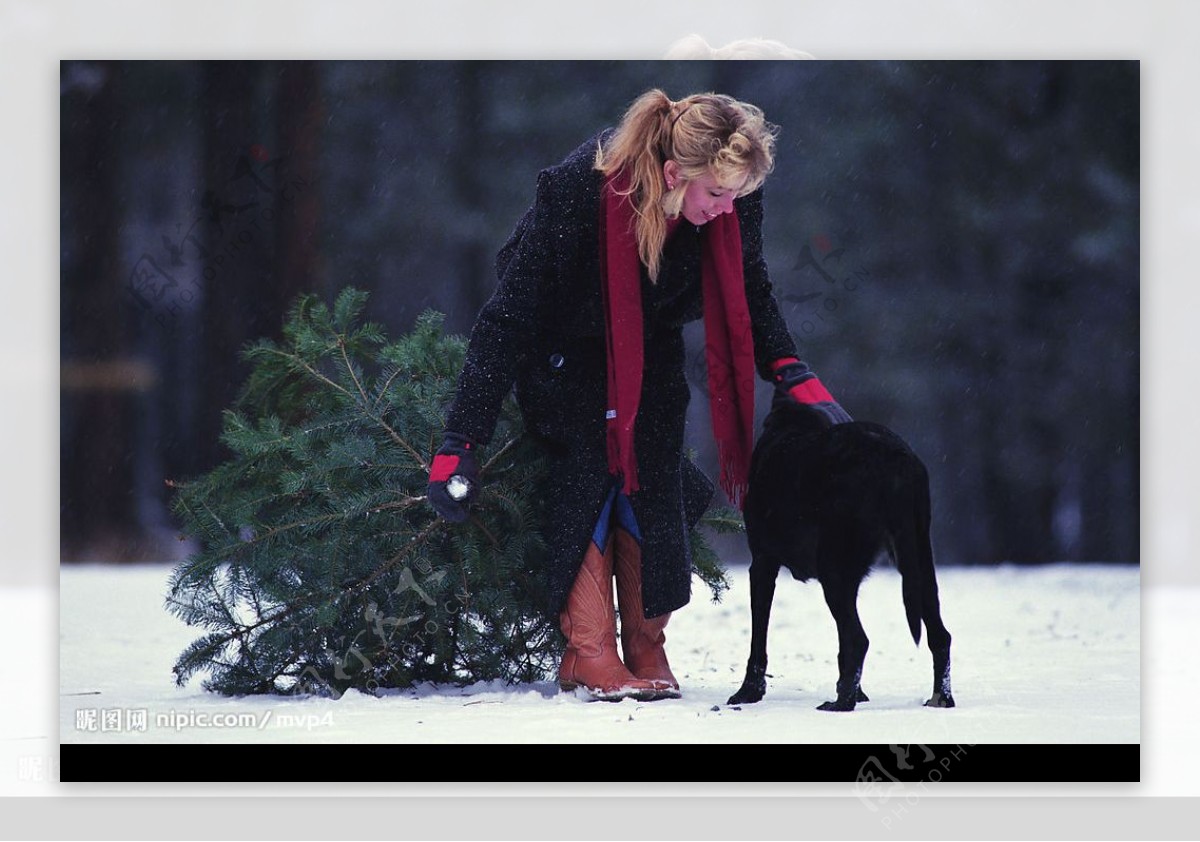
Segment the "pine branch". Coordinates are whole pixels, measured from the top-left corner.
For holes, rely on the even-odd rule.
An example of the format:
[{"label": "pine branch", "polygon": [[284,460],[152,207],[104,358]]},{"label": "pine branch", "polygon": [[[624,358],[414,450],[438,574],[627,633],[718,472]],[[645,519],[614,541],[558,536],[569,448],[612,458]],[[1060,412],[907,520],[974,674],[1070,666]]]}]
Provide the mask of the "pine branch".
[{"label": "pine branch", "polygon": [[422,455],[407,442],[403,439],[384,421],[382,417],[371,413],[367,413],[368,417],[382,426],[393,440],[411,454],[417,462],[422,471],[428,473],[429,469],[429,465]]},{"label": "pine branch", "polygon": [[357,376],[346,352],[346,346],[344,336],[339,335],[337,339],[337,343],[340,354],[347,372],[357,388],[362,400],[364,409],[369,402],[369,399]]},{"label": "pine branch", "polygon": [[297,355],[285,353],[274,348],[264,348],[263,350],[278,354],[286,359],[295,363],[307,371],[315,378],[341,393],[353,401],[353,396],[349,391],[339,384],[324,375],[312,367]]},{"label": "pine branch", "polygon": [[379,393],[372,405],[372,410],[378,412],[379,404],[387,394],[395,378],[399,376],[402,370],[398,367],[388,378],[385,382],[382,388],[378,390]]},{"label": "pine branch", "polygon": [[508,441],[493,455],[489,458],[481,468],[481,472],[485,472],[507,452],[517,444],[518,439],[514,438]]}]

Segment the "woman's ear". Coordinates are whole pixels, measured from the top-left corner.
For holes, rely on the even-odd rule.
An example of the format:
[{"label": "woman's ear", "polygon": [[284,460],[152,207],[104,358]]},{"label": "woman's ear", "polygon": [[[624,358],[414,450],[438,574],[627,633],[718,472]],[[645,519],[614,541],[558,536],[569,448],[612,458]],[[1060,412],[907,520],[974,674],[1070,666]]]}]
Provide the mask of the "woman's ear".
[{"label": "woman's ear", "polygon": [[677,162],[672,159],[667,159],[663,165],[663,171],[668,190],[673,190],[680,181],[680,168]]}]

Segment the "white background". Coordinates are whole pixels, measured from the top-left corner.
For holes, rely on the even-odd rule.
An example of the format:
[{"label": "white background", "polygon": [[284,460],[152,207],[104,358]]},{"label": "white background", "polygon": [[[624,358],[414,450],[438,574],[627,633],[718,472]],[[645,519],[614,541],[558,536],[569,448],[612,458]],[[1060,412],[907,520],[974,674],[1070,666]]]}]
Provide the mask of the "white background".
[{"label": "white background", "polygon": [[[1141,59],[1143,100],[1142,289],[1142,558],[1147,586],[1175,589],[1194,604],[1200,591],[1194,482],[1199,446],[1192,432],[1200,405],[1192,361],[1199,358],[1194,250],[1200,239],[1200,123],[1195,85],[1200,76],[1200,4],[1163,0],[1121,4],[1048,0],[997,3],[889,0],[866,2],[607,2],[590,6],[552,2],[497,3],[305,2],[60,2],[0,0],[0,246],[4,307],[0,309],[0,386],[4,423],[0,444],[0,586],[35,596],[56,585],[58,520],[58,60],[68,58],[660,58],[674,40],[695,31],[716,45],[741,37],[770,37],[823,58]],[[227,808],[239,835],[356,838],[381,835],[641,838],[832,835],[844,829],[873,832],[835,798],[775,799],[762,803],[764,823],[747,823],[745,804],[719,799],[628,799],[592,807],[554,798],[474,799],[495,791],[463,785],[454,801],[377,799],[340,805],[319,799],[285,805],[243,801]],[[980,801],[932,798],[896,838],[969,838],[973,831],[1013,835],[1035,828],[1040,837],[1171,838],[1168,822],[1194,810],[1195,802],[1032,799],[990,800],[989,820],[980,822]],[[70,798],[7,800],[4,825],[10,834],[105,837],[96,816],[121,816],[113,836],[166,838],[191,826],[206,839],[224,835],[209,806],[192,805],[204,824],[184,820],[179,803],[140,797],[124,804],[79,798],[88,790],[73,788]],[[5,635],[11,652],[57,662],[57,637],[51,625],[26,631],[19,647]],[[24,699],[33,693],[55,707],[56,689],[16,684]],[[1145,615],[1143,645],[1171,632]],[[571,820],[596,810],[607,818],[634,816],[628,824]],[[1087,796],[1087,787],[1046,787],[1048,796]],[[9,667],[0,704],[6,704],[20,670]],[[1172,751],[1161,742],[1145,746],[1144,753]],[[553,792],[549,785],[531,785],[521,793]]]}]

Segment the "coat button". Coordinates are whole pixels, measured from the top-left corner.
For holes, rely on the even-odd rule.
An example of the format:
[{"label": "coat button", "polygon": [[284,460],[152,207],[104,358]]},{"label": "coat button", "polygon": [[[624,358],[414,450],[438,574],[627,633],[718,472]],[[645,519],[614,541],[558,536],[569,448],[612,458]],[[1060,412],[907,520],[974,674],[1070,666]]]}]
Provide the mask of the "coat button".
[{"label": "coat button", "polygon": [[552,369],[561,369],[565,362],[563,355],[556,353],[549,356],[549,363]]}]

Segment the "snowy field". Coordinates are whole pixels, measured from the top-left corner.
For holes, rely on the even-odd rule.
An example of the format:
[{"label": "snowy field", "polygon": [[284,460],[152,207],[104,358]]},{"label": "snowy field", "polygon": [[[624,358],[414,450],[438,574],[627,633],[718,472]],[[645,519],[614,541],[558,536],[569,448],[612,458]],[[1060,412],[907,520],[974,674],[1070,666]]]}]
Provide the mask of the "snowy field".
[{"label": "snowy field", "polygon": [[944,619],[953,636],[952,673],[957,709],[938,710],[921,707],[932,686],[928,648],[914,646],[905,626],[898,574],[883,566],[863,585],[859,610],[871,642],[862,685],[872,700],[848,715],[820,712],[814,708],[834,695],[837,637],[818,585],[780,577],[772,618],[768,694],[762,702],[735,709],[724,704],[740,683],[749,643],[748,576],[743,566],[731,569],[732,589],[718,605],[698,586],[691,605],[676,614],[668,628],[668,654],[685,693],[682,699],[653,702],[585,703],[548,682],[524,686],[422,687],[375,697],[351,691],[342,698],[222,697],[203,691],[198,679],[182,689],[174,686],[170,669],[181,650],[199,634],[162,609],[169,567],[66,566],[62,569],[59,615],[61,633],[59,735],[63,743],[165,742],[502,743],[917,743],[1138,743],[1140,735],[1140,572],[1133,566],[943,568],[939,574]]}]

